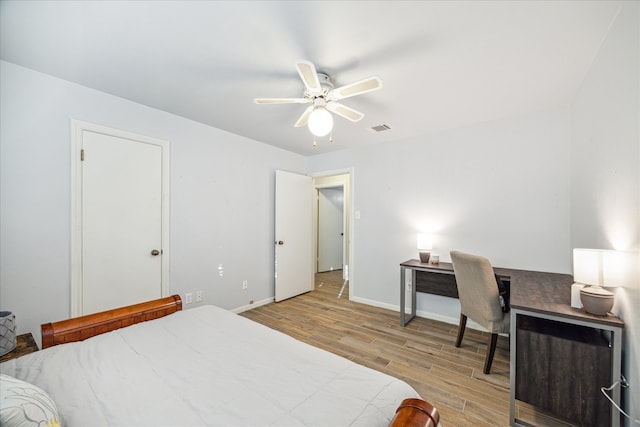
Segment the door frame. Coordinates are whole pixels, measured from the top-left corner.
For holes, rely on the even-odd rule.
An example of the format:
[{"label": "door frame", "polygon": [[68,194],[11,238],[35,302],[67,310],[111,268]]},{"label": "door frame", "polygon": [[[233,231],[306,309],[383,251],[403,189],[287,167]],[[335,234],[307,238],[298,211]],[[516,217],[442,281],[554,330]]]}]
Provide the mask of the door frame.
[{"label": "door frame", "polygon": [[[351,168],[319,172],[308,174],[314,179],[313,183],[315,191],[322,188],[342,187],[346,194],[348,188],[348,202],[344,204],[344,215],[349,217],[347,222],[345,219],[345,224],[348,223],[348,229],[344,246],[344,265],[348,265],[349,295],[350,301],[355,294],[355,284],[353,280],[355,267],[354,262],[355,257],[354,254],[354,191],[354,170],[352,166]],[[317,246],[318,222],[318,214],[317,209],[314,209],[313,217],[314,237],[313,254],[314,258],[314,271],[317,272],[318,259]],[[338,177],[340,175],[349,175],[348,183],[345,179],[338,179],[330,183],[316,183],[316,178]]]},{"label": "door frame", "polygon": [[81,156],[83,131],[88,131],[160,146],[162,150],[162,192],[161,213],[162,217],[161,230],[162,247],[161,268],[161,293],[163,297],[169,294],[170,240],[170,198],[170,180],[169,141],[154,138],[125,131],[78,120],[71,118],[71,255],[70,317],[82,316],[83,285],[82,276],[82,163]]}]

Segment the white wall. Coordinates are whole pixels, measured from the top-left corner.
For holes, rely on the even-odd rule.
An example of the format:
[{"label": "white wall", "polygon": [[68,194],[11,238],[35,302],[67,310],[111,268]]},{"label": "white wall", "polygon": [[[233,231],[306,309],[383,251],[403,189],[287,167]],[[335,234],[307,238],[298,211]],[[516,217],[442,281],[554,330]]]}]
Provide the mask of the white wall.
[{"label": "white wall", "polygon": [[[16,315],[19,333],[32,332],[38,340],[41,322],[69,318],[70,311],[70,117],[81,120],[171,141],[171,292],[183,294],[189,291],[204,290],[204,302],[231,309],[273,297],[273,255],[274,169],[305,173],[308,163],[304,157],[235,135],[161,111],[150,108],[5,62],[0,62],[0,233],[0,309],[13,311]],[[250,287],[243,292],[241,285],[247,279]],[[218,274],[218,265],[223,265],[223,277]]]},{"label": "white wall", "polygon": [[[434,233],[434,252],[439,253],[442,261],[449,261],[449,251],[455,249],[485,254],[496,266],[558,272],[570,272],[569,227],[569,117],[567,108],[560,109],[475,125],[411,139],[319,156],[310,158],[310,170],[315,171],[354,166],[352,195],[355,211],[360,211],[361,219],[354,222],[353,298],[357,300],[367,301],[397,309],[399,302],[399,263],[418,256],[416,246],[416,233],[427,230]],[[459,303],[453,299],[419,294],[418,310],[430,316],[457,323],[459,315]]]},{"label": "white wall", "polygon": [[[640,8],[638,2],[628,2],[623,8],[610,30],[571,106],[571,246],[593,248],[627,250],[640,250]],[[640,418],[640,274],[637,275],[635,285],[617,290],[614,311],[625,321],[624,374],[631,384],[626,397],[626,406],[634,418]]]}]

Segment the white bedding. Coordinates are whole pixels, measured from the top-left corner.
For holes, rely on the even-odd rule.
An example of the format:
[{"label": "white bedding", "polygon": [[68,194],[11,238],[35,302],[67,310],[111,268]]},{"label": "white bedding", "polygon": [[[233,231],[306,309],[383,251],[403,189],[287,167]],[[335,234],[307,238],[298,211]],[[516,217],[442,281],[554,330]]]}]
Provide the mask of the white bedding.
[{"label": "white bedding", "polygon": [[139,426],[148,425],[193,426],[202,425],[237,426],[387,426],[402,399],[421,396],[405,382],[303,343],[281,333],[225,310],[211,306],[202,306],[98,336],[82,342],[60,345],[0,364],[0,372],[33,383],[48,392],[57,405],[63,426]]}]

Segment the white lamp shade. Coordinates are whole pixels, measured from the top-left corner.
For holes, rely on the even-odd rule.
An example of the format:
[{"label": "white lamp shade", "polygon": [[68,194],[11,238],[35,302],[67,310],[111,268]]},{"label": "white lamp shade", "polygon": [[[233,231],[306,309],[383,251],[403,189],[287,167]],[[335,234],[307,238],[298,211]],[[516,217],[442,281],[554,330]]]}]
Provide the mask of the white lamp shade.
[{"label": "white lamp shade", "polygon": [[580,283],[588,285],[602,285],[603,281],[602,276],[602,262],[600,254],[598,250],[588,249],[573,249],[573,267],[574,281]]},{"label": "white lamp shade", "polygon": [[417,249],[424,250],[431,250],[432,248],[432,235],[427,233],[419,233],[417,236]]},{"label": "white lamp shade", "polygon": [[634,254],[630,252],[608,250],[588,249],[574,249],[573,254],[573,260],[574,278],[575,282],[591,285],[596,285],[609,287],[624,286],[629,286],[633,283]]},{"label": "white lamp shade", "polygon": [[603,251],[603,286],[610,287],[620,286],[625,287],[631,287],[635,283],[636,263],[635,265],[636,254],[632,252],[618,251]]},{"label": "white lamp shade", "polygon": [[327,135],[332,130],[333,124],[333,118],[331,114],[324,107],[315,108],[309,117],[308,122],[308,128],[312,134],[319,137]]}]

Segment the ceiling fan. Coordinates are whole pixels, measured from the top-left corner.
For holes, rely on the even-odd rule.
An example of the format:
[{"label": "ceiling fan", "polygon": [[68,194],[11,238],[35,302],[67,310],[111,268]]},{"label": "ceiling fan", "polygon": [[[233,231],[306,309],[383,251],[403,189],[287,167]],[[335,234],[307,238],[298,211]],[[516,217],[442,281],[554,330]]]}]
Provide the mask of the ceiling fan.
[{"label": "ceiling fan", "polygon": [[328,74],[317,72],[315,67],[311,62],[304,60],[298,60],[295,65],[298,72],[306,88],[302,98],[257,98],[253,101],[257,104],[287,104],[291,103],[312,104],[302,114],[293,126],[300,127],[308,125],[310,131],[316,136],[325,136],[331,132],[333,125],[333,119],[330,112],[336,114],[353,122],[357,122],[363,118],[364,114],[337,101],[380,89],[384,84],[378,76],[373,76],[335,89]]}]

